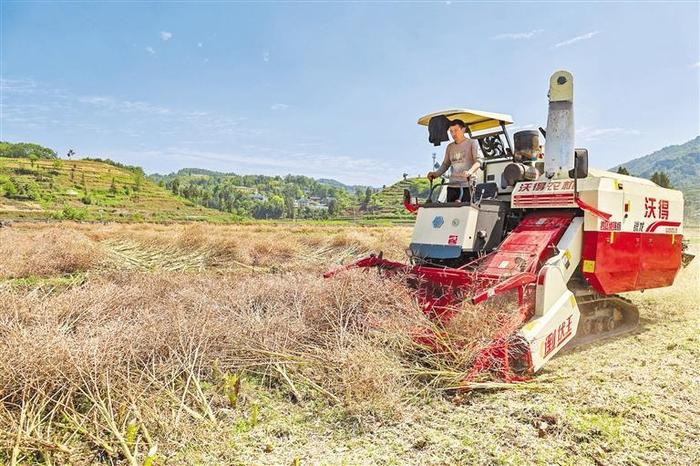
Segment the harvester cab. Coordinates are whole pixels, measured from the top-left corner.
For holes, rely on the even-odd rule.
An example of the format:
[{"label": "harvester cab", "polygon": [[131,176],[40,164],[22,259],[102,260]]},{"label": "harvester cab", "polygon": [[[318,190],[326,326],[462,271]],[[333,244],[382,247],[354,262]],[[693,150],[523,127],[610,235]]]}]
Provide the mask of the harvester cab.
[{"label": "harvester cab", "polygon": [[[429,127],[429,141],[436,145],[447,140],[445,120],[460,119],[466,124],[468,136],[478,139],[485,161],[482,172],[468,189],[473,190],[470,202],[445,202],[444,194],[436,193],[448,187],[444,182],[433,189],[425,201],[415,201],[405,193],[403,205],[417,216],[407,263],[390,260],[374,254],[326,274],[328,278],[343,269],[377,267],[387,274],[405,277],[423,311],[438,324],[448,324],[467,305],[482,306],[487,302],[508,307],[509,318],[472,363],[466,382],[483,372],[496,372],[505,381],[517,380],[537,371],[562,349],[635,330],[640,320],[636,306],[616,293],[670,286],[684,262],[683,227],[683,194],[678,191],[660,187],[648,180],[588,168],[588,152],[574,146],[573,75],[559,70],[550,77],[547,129],[517,131],[512,144],[506,129],[513,119],[508,115],[464,109],[445,110],[420,117],[418,123]],[[494,297],[516,296],[509,305]],[[423,343],[437,347],[436,339],[422,338]],[[543,152],[539,135],[546,138]]]},{"label": "harvester cab", "polygon": [[[473,258],[480,254],[494,250],[503,239],[506,230],[507,208],[513,186],[502,182],[506,169],[514,160],[514,150],[506,127],[513,122],[510,115],[461,108],[445,110],[425,115],[418,120],[418,124],[429,127],[429,138],[436,146],[447,140],[447,125],[439,123],[460,120],[465,123],[467,136],[478,141],[484,160],[481,168],[468,186],[452,185],[443,181],[436,185],[431,184],[428,197],[422,205],[415,203],[409,206],[410,194],[405,192],[404,197],[408,208],[417,212],[415,228],[409,250],[414,262],[426,262],[445,265],[463,264],[465,260]],[[462,190],[469,190],[469,202],[446,202],[448,187],[460,190],[458,199],[463,199]]]}]

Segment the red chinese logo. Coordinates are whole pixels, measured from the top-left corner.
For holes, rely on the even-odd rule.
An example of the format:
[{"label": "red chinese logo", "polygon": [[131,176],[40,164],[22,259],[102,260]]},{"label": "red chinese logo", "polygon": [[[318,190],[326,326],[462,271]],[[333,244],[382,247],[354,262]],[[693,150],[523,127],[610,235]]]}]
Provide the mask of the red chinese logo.
[{"label": "red chinese logo", "polygon": [[572,323],[571,321],[573,316],[570,316],[556,328],[546,336],[544,344],[544,357],[546,357],[566,340],[572,333]]},{"label": "red chinese logo", "polygon": [[570,190],[574,188],[574,181],[569,180],[561,182],[557,181],[543,182],[521,183],[518,188],[518,192],[523,192],[546,191],[552,192],[553,191],[559,191]]},{"label": "red chinese logo", "polygon": [[656,198],[646,197],[645,198],[645,215],[643,215],[647,218],[656,218],[657,207],[656,204]]},{"label": "red chinese logo", "polygon": [[658,218],[664,220],[668,219],[669,213],[669,200],[658,199],[658,205],[657,203],[657,199],[652,197],[645,197],[645,211],[644,218]]}]

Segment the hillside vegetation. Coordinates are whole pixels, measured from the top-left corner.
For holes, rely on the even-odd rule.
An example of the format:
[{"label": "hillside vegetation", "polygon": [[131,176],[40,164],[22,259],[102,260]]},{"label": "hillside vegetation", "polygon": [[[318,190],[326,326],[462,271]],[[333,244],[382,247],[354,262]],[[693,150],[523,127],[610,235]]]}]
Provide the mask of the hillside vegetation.
[{"label": "hillside vegetation", "polygon": [[57,158],[56,152],[49,148],[44,147],[37,144],[29,143],[13,143],[0,141],[0,157],[18,158],[43,159],[53,159]]},{"label": "hillside vegetation", "polygon": [[0,218],[21,219],[60,219],[118,221],[219,220],[228,218],[225,214],[202,207],[175,195],[147,179],[140,168],[126,166],[108,161],[84,160],[65,160],[48,157],[44,158],[24,157],[18,158],[0,157]]},{"label": "hillside vegetation", "polygon": [[258,219],[330,219],[369,222],[410,223],[415,218],[403,208],[403,190],[408,188],[412,195],[425,199],[429,191],[429,181],[424,178],[409,178],[379,189],[363,186],[348,186],[334,180],[289,175],[285,176],[241,175],[198,169],[184,169],[168,175],[151,175],[151,179],[178,195],[198,204],[230,213],[241,218],[250,217]]},{"label": "hillside vegetation", "polygon": [[[424,200],[430,190],[426,178],[408,178],[380,189],[363,186],[349,186],[334,180],[290,175],[283,176],[241,175],[194,168],[183,169],[168,175],[145,175],[141,168],[98,158],[75,160],[58,159],[54,150],[36,144],[0,142],[0,218],[142,221],[196,220],[233,221],[248,219],[311,219],[355,221],[370,223],[412,223],[414,217],[402,208],[403,190],[408,189],[414,197]],[[686,218],[692,224],[700,223],[700,136],[684,144],[670,146],[643,157],[622,164],[631,175],[647,178],[667,175],[673,187],[684,191]]]},{"label": "hillside vegetation", "polygon": [[289,175],[284,176],[242,175],[199,169],[187,168],[168,175],[152,175],[150,178],[177,195],[209,208],[221,210],[240,218],[273,219],[287,218],[324,219],[336,217],[340,211],[347,208],[367,194],[366,190],[372,191],[371,188],[349,192],[349,187],[333,180],[319,181],[309,177]]}]

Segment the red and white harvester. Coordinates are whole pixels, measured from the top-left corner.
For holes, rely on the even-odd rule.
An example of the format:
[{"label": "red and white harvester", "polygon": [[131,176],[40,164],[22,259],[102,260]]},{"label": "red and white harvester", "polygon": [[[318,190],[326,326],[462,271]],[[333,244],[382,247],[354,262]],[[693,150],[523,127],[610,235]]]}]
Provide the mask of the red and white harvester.
[{"label": "red and white harvester", "polygon": [[[326,274],[326,278],[348,268],[376,267],[388,274],[404,274],[424,312],[439,323],[449,323],[465,300],[476,306],[497,302],[506,292],[516,297],[511,319],[475,359],[467,379],[490,370],[506,381],[520,380],[540,370],[559,350],[634,330],[639,324],[638,308],[617,293],[671,286],[681,266],[693,257],[684,253],[683,232],[684,195],[676,190],[663,188],[648,180],[589,168],[587,149],[574,149],[573,79],[571,73],[559,70],[550,77],[547,130],[515,132],[513,146],[505,127],[513,122],[509,115],[462,109],[445,110],[424,116],[417,121],[433,130],[432,118],[462,119],[470,137],[477,139],[485,159],[477,181],[471,184],[471,202],[445,202],[447,183],[432,186],[425,202],[419,202],[404,191],[404,206],[417,216],[406,265],[374,254]],[[428,138],[437,146],[448,137],[433,134]],[[540,132],[546,139],[543,152],[539,140]]]}]

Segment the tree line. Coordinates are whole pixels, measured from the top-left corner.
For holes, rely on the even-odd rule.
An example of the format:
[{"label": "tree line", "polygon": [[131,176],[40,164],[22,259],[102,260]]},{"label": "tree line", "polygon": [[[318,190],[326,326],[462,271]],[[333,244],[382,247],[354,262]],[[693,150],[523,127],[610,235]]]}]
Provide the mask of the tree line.
[{"label": "tree line", "polygon": [[[655,171],[650,178],[650,180],[659,186],[665,188],[673,188],[673,187],[668,176],[665,172],[661,171]],[[624,166],[620,166],[617,170],[617,173],[625,175],[632,176]]]},{"label": "tree line", "polygon": [[310,177],[293,175],[281,176],[249,175],[240,175],[232,173],[221,173],[198,169],[184,169],[169,175],[152,175],[150,178],[175,194],[203,206],[227,212],[240,217],[250,217],[258,219],[300,218],[309,219],[322,219],[338,217],[345,210],[362,202],[368,202],[373,192],[372,188],[359,189],[352,193],[343,188],[322,183]]},{"label": "tree line", "polygon": [[57,158],[56,152],[49,148],[44,147],[40,145],[31,143],[13,143],[0,141],[0,157],[15,158],[27,158],[32,160],[45,159],[52,159]]}]

